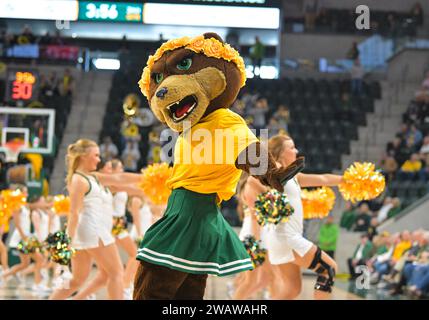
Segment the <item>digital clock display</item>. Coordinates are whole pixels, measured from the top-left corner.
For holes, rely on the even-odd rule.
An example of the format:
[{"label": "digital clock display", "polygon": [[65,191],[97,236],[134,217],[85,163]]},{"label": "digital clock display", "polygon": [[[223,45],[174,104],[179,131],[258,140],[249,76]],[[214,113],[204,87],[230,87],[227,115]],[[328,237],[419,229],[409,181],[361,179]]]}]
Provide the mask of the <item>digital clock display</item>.
[{"label": "digital clock display", "polygon": [[6,98],[10,101],[19,101],[17,100],[31,101],[37,98],[38,80],[38,72],[34,70],[30,70],[8,69],[7,79]]},{"label": "digital clock display", "polygon": [[135,3],[113,2],[102,2],[80,1],[79,4],[79,20],[100,21],[107,21],[130,22],[142,22],[143,5]]}]

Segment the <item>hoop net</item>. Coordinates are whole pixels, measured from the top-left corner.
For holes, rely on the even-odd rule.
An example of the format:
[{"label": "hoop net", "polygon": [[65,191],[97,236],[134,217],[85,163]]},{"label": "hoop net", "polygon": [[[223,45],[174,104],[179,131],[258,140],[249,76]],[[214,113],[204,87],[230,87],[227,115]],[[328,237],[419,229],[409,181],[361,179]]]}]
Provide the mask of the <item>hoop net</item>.
[{"label": "hoop net", "polygon": [[26,147],[26,145],[23,141],[17,140],[13,140],[4,144],[6,160],[6,162],[17,162],[18,160],[19,153],[20,153],[22,149]]}]

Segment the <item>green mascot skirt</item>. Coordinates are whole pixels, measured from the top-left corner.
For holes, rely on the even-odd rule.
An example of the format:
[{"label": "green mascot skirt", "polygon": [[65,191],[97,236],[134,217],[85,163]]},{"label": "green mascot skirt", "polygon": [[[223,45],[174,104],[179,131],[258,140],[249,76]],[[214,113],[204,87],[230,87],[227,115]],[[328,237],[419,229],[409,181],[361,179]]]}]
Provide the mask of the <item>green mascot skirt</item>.
[{"label": "green mascot skirt", "polygon": [[192,274],[209,274],[224,276],[253,269],[252,262],[243,244],[222,215],[216,203],[216,194],[201,194],[182,188],[172,190],[164,216],[149,228],[144,236],[137,254],[137,259]]}]

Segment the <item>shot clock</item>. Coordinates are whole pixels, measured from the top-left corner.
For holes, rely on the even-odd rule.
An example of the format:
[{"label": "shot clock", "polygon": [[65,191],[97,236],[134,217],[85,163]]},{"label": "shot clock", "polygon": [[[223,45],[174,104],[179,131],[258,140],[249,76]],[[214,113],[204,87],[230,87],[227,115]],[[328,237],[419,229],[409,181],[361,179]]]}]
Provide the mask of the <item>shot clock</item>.
[{"label": "shot clock", "polygon": [[38,96],[39,78],[38,71],[34,69],[21,69],[9,68],[7,74],[6,99],[8,101],[29,101],[36,100]]}]

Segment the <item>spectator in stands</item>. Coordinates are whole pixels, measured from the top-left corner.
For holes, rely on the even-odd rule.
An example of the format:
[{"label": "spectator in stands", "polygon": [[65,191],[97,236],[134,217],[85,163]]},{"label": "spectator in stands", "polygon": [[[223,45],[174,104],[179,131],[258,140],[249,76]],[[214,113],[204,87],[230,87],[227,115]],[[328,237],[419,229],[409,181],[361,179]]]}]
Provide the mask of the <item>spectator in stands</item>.
[{"label": "spectator in stands", "polygon": [[56,72],[54,70],[49,76],[49,77],[47,81],[47,86],[46,95],[49,96],[55,96],[59,95],[59,80]]},{"label": "spectator in stands", "polygon": [[347,53],[347,59],[349,59],[355,61],[358,59],[359,59],[360,53],[357,42],[353,42],[352,46]]},{"label": "spectator in stands", "polygon": [[278,110],[274,113],[273,117],[277,119],[279,123],[287,133],[288,131],[288,125],[290,121],[290,113],[288,107],[283,104],[280,104],[277,109]]},{"label": "spectator in stands", "polygon": [[381,161],[381,166],[383,173],[386,177],[387,182],[389,182],[393,180],[395,176],[395,174],[398,168],[398,165],[394,157],[390,155],[385,155]]},{"label": "spectator in stands", "polygon": [[259,130],[265,128],[266,128],[266,116],[269,111],[269,108],[268,103],[266,98],[259,98],[256,102],[255,107],[248,110],[247,114],[252,116],[253,118],[253,124],[254,129],[256,129],[258,136],[259,134]]},{"label": "spectator in stands", "polygon": [[395,217],[397,214],[401,212],[402,208],[401,200],[397,197],[396,197],[392,199],[392,201],[393,207],[389,210],[388,215],[388,219]]},{"label": "spectator in stands", "polygon": [[393,200],[391,197],[386,197],[384,200],[383,205],[378,212],[377,218],[379,223],[381,223],[387,219],[388,219],[388,214],[390,210],[394,207]]},{"label": "spectator in stands", "polygon": [[52,38],[49,31],[46,31],[45,35],[40,38],[39,43],[39,44],[44,45],[50,45],[52,42]]},{"label": "spectator in stands", "polygon": [[429,103],[429,71],[427,71],[426,74],[425,78],[422,82],[420,88],[416,93],[416,102],[418,102]]},{"label": "spectator in stands", "polygon": [[99,145],[100,151],[100,155],[103,160],[103,161],[107,162],[111,160],[112,160],[118,156],[118,150],[117,146],[113,143],[111,137],[107,136],[103,138],[103,143]]},{"label": "spectator in stands", "polygon": [[[252,71],[255,77],[259,77],[260,79],[262,60],[264,59],[265,53],[265,47],[260,40],[261,39],[257,36],[256,35],[254,44],[250,49],[250,56],[252,63],[253,67],[253,71]],[[257,66],[258,68],[258,74],[255,73],[255,70]]]},{"label": "spectator in stands", "polygon": [[364,203],[361,203],[358,209],[358,213],[356,217],[354,225],[353,230],[359,232],[367,232],[370,225],[372,214],[367,203],[363,202]]},{"label": "spectator in stands", "polygon": [[388,21],[388,34],[392,41],[392,51],[395,52],[396,52],[398,45],[398,39],[400,26],[398,21],[394,14],[392,13],[390,14],[389,14],[387,19]]},{"label": "spectator in stands", "polygon": [[425,136],[423,140],[423,142],[422,146],[420,150],[420,154],[422,154],[425,158],[426,163],[429,163],[429,157],[428,159],[429,153],[429,136]]},{"label": "spectator in stands", "polygon": [[392,258],[395,247],[395,243],[399,242],[399,235],[394,235],[395,236],[385,238],[385,247],[380,247],[376,250],[376,254],[372,258],[367,261],[367,266],[372,270],[371,281],[372,284],[375,284],[379,282],[382,276],[388,274],[391,269]]},{"label": "spectator in stands", "polygon": [[286,132],[284,129],[284,128],[279,122],[277,118],[273,117],[269,119],[268,130],[269,130],[268,133],[270,139],[273,136],[278,135],[281,131]]},{"label": "spectator in stands", "polygon": [[340,227],[347,229],[347,230],[351,230],[355,222],[357,214],[354,209],[351,202],[349,201],[348,200],[345,204],[345,208],[342,214],[342,216],[340,222]]},{"label": "spectator in stands", "polygon": [[137,167],[138,160],[140,159],[140,152],[138,148],[138,144],[134,141],[128,141],[126,147],[123,152],[121,158],[124,165],[124,169],[127,171],[136,172],[138,168]]},{"label": "spectator in stands", "polygon": [[368,228],[367,235],[368,233],[368,237],[372,242],[375,235],[376,236],[378,233],[377,228],[379,224],[377,217],[372,217],[370,221],[370,226]]},{"label": "spectator in stands", "polygon": [[21,34],[18,38],[17,42],[20,44],[24,45],[25,44],[31,44],[35,43],[35,37],[32,32],[29,26],[27,25],[25,25]]},{"label": "spectator in stands", "polygon": [[361,64],[359,59],[356,59],[350,71],[351,77],[351,90],[352,94],[359,95],[362,93],[363,81],[363,79],[365,72]]},{"label": "spectator in stands", "polygon": [[319,231],[319,247],[331,257],[334,259],[335,258],[335,254],[339,233],[339,229],[338,225],[334,223],[334,219],[332,215],[331,215],[326,218],[326,222],[322,226]]},{"label": "spectator in stands", "polygon": [[417,128],[415,124],[411,124],[410,129],[407,136],[407,139],[411,139],[414,147],[420,146],[421,143],[423,139],[423,135],[421,131]]},{"label": "spectator in stands", "polygon": [[54,38],[52,40],[52,44],[55,45],[64,45],[64,41],[59,30],[56,30]]},{"label": "spectator in stands", "polygon": [[417,243],[418,244],[414,243],[411,249],[406,253],[403,265],[398,267],[399,262],[395,267],[395,270],[397,274],[396,280],[394,275],[392,278],[394,286],[390,292],[391,295],[402,293],[402,287],[406,285],[411,279],[414,271],[417,265],[422,261],[421,259],[429,251],[429,233],[422,230],[419,230],[413,234],[419,233]]},{"label": "spectator in stands", "polygon": [[305,25],[306,31],[313,31],[314,29],[318,11],[318,0],[306,0],[305,2],[304,11],[305,21]]},{"label": "spectator in stands", "polygon": [[347,260],[350,276],[351,274],[351,279],[355,279],[357,277],[356,268],[358,266],[365,266],[367,261],[370,259],[374,248],[372,243],[369,239],[367,234],[362,234],[360,244],[356,248],[354,252],[352,257]]},{"label": "spectator in stands", "polygon": [[401,233],[401,234],[393,252],[392,257],[393,262],[397,262],[408,249],[410,249],[412,244],[411,240],[411,236],[410,231],[406,230]]},{"label": "spectator in stands", "polygon": [[139,142],[141,139],[141,135],[140,135],[138,126],[130,119],[126,117],[121,124],[121,128],[122,144],[125,145],[127,141],[134,141]]},{"label": "spectator in stands", "polygon": [[[122,40],[121,38],[121,43],[119,51],[121,53],[128,53],[130,50],[128,41],[126,35],[123,35]],[[158,45],[157,48],[159,47]]]},{"label": "spectator in stands", "polygon": [[418,178],[423,181],[425,181],[425,175],[419,155],[417,153],[413,153],[410,158],[410,159],[405,161],[403,165],[401,167],[398,173],[398,177],[402,180],[413,180],[417,178]]},{"label": "spectator in stands", "polygon": [[411,10],[411,15],[417,26],[422,26],[424,21],[424,14],[423,9],[420,3],[418,2],[416,2],[413,6]]},{"label": "spectator in stands", "polygon": [[67,68],[64,70],[64,74],[60,85],[60,91],[62,96],[68,96],[72,95],[74,88],[74,77],[73,77],[69,68]]}]

